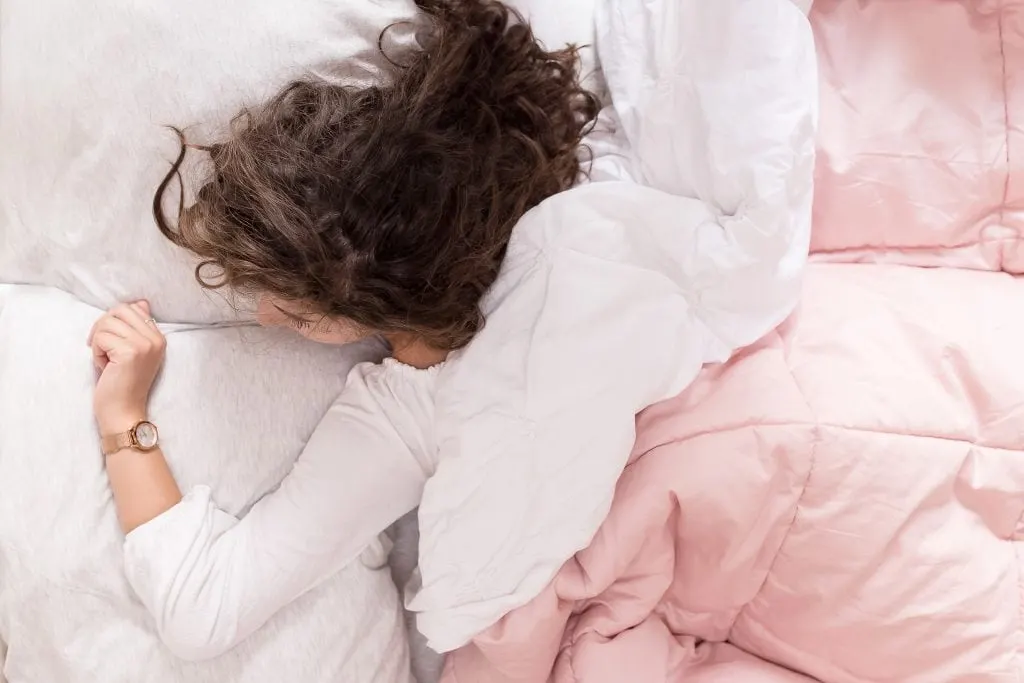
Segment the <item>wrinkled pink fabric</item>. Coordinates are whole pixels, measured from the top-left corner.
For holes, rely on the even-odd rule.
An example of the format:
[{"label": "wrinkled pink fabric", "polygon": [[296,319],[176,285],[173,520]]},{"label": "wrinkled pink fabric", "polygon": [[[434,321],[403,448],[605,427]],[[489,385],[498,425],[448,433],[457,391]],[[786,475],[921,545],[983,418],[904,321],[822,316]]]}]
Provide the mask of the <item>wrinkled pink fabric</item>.
[{"label": "wrinkled pink fabric", "polygon": [[1024,272],[1024,42],[1024,3],[1019,0],[874,0],[849,3],[835,0],[816,1],[812,11],[823,81],[813,250],[833,261],[881,262]]},{"label": "wrinkled pink fabric", "polygon": [[1024,450],[1024,282],[1009,276],[1024,272],[1024,0],[817,0],[812,13],[822,69],[822,115],[813,247],[818,261],[808,272],[802,306],[783,327],[724,366],[711,368],[682,396],[651,408],[640,417],[634,458],[621,479],[611,513],[590,546],[567,564],[547,590],[449,658],[446,683],[530,682],[583,683],[783,683],[812,680],[828,683],[1005,683],[1023,681]]}]

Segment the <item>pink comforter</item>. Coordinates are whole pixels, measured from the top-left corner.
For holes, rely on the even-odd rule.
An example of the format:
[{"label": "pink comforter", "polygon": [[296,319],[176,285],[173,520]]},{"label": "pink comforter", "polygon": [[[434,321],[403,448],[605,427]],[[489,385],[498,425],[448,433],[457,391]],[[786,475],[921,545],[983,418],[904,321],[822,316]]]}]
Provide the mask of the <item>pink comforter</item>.
[{"label": "pink comforter", "polygon": [[620,482],[612,512],[589,547],[570,561],[544,592],[449,658],[445,681],[452,683],[518,682],[649,683],[777,683],[816,680],[832,683],[1007,683],[1024,679],[1022,570],[1024,561],[1024,283],[1010,275],[1024,273],[1024,0],[817,0],[812,15],[819,44],[823,93],[814,248],[819,262],[808,273],[803,304],[785,326],[723,367],[710,368],[685,394],[643,413],[633,460]]}]

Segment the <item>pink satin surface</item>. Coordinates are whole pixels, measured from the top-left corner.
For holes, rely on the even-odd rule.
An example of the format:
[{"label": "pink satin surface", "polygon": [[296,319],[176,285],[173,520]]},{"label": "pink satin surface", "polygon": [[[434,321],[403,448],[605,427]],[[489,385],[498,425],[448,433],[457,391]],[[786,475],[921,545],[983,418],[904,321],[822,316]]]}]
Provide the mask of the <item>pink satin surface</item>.
[{"label": "pink satin surface", "polygon": [[817,0],[812,13],[821,64],[822,108],[812,265],[800,309],[778,331],[721,367],[709,368],[684,395],[651,408],[640,417],[633,460],[620,480],[612,511],[590,546],[568,563],[543,593],[448,658],[445,683],[798,683],[1017,683],[1024,679],[1024,361],[1024,280],[1024,208],[1024,0]]}]

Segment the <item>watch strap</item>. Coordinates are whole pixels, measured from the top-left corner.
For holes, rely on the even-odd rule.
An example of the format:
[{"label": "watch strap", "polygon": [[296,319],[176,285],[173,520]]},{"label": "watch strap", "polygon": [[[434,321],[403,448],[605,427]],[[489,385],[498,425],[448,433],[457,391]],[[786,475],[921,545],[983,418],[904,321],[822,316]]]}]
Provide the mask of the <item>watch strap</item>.
[{"label": "watch strap", "polygon": [[106,435],[101,437],[101,448],[104,456],[109,456],[126,449],[133,448],[135,443],[134,436],[134,427],[133,429],[119,434],[111,435]]}]

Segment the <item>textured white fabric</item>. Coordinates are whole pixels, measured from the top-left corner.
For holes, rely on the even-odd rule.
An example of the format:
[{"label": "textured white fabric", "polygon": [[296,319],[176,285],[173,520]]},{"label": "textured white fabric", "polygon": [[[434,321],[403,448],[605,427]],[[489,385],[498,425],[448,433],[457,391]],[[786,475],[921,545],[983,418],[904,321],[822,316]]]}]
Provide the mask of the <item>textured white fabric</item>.
[{"label": "textured white fabric", "polygon": [[[159,236],[151,215],[152,195],[178,150],[175,136],[163,126],[188,127],[190,139],[207,143],[242,105],[258,105],[288,80],[310,72],[360,83],[381,73],[377,36],[390,22],[415,17],[412,0],[238,0],[154,2],[147,0],[3,0],[0,24],[0,282],[56,285],[100,309],[131,298],[150,298],[161,321],[212,322],[235,317],[220,297],[201,291],[191,278],[194,262]],[[400,43],[413,33],[408,25],[393,34]],[[186,175],[195,180],[194,167]]]},{"label": "textured white fabric", "polygon": [[633,445],[635,412],[684,388],[704,362],[724,361],[732,349],[751,343],[781,321],[796,304],[810,233],[817,98],[817,72],[812,33],[806,18],[787,0],[603,0],[597,13],[600,61],[629,146],[634,177],[652,188],[616,183],[593,183],[550,200],[517,225],[504,272],[488,301],[488,324],[476,340],[445,367],[438,386],[439,467],[426,487],[420,510],[420,587],[407,604],[419,613],[418,626],[436,650],[452,650],[537,594],[575,552],[586,546],[607,512],[618,477]]},{"label": "textured white fabric", "polygon": [[[55,290],[25,286],[0,290],[0,640],[9,648],[0,665],[10,683],[279,683],[286,680],[307,683],[409,683],[409,663],[399,598],[385,563],[383,542],[371,538],[369,550],[336,575],[285,608],[236,649],[213,661],[195,664],[184,663],[161,643],[152,618],[134,595],[123,570],[123,542],[97,442],[91,407],[94,372],[85,336],[100,312]],[[342,390],[347,372],[358,362],[379,358],[382,349],[371,344],[340,349],[309,344],[292,335],[245,327],[201,328],[168,325],[168,358],[151,404],[174,475],[186,490],[198,484],[208,485],[221,509],[240,516],[283,479],[322,416]]]}]

